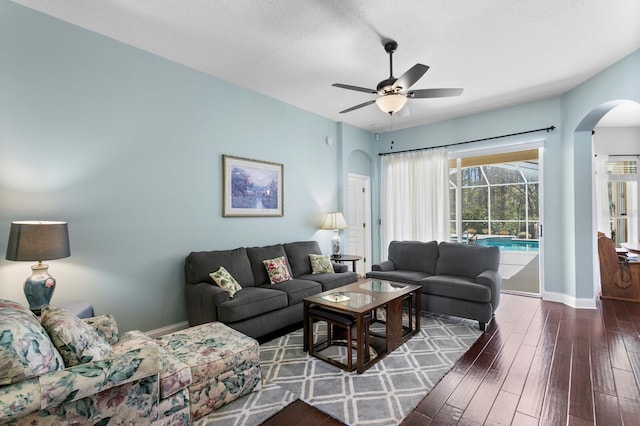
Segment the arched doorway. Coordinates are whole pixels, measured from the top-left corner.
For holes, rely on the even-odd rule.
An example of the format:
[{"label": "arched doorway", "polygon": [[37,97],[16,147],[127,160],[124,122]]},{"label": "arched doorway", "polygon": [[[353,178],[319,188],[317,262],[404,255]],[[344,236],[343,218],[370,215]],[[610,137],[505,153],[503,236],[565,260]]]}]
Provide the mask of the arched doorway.
[{"label": "arched doorway", "polygon": [[[622,127],[630,129],[640,128],[640,104],[629,100],[615,100],[606,102],[593,109],[590,113],[585,116],[576,129],[574,137],[576,141],[581,143],[586,141],[588,135],[593,148],[592,157],[592,167],[594,171],[592,183],[592,231],[593,279],[593,288],[595,296],[600,293],[600,286],[599,261],[597,252],[596,233],[602,231],[603,221],[601,217],[608,207],[598,209],[598,201],[596,196],[598,185],[603,185],[597,181],[598,177],[595,172],[599,167],[601,174],[604,166],[596,164],[598,151],[594,134],[598,132],[606,132],[602,126],[607,128]],[[609,142],[607,149],[600,148],[606,155],[623,156],[640,156],[640,149],[637,142],[633,137],[629,143],[621,143]],[[637,217],[632,220],[637,221]]]}]

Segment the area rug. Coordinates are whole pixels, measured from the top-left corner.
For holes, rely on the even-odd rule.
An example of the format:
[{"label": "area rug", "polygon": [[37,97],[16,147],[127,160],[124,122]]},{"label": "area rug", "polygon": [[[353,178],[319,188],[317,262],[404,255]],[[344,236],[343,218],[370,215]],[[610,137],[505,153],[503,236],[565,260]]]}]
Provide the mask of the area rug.
[{"label": "area rug", "polygon": [[256,426],[261,424],[275,414],[291,403],[298,399],[298,396],[274,384],[264,383],[262,388],[216,410],[210,414],[194,422],[194,426]]},{"label": "area rug", "polygon": [[348,425],[397,425],[412,411],[432,387],[445,375],[481,334],[477,322],[453,317],[424,314],[421,318],[421,331],[407,342],[362,374],[348,373],[310,356],[302,350],[302,329],[261,345],[260,354],[264,384],[274,384],[296,395],[302,400]]}]

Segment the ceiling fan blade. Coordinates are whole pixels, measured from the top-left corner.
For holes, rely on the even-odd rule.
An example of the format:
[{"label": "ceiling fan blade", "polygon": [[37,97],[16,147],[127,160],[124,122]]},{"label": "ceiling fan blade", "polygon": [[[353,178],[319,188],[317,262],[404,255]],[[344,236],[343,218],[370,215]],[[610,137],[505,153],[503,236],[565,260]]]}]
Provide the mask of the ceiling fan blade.
[{"label": "ceiling fan blade", "polygon": [[394,89],[400,87],[405,90],[412,86],[416,82],[424,75],[429,68],[429,66],[417,63],[396,80],[392,87]]},{"label": "ceiling fan blade", "polygon": [[334,83],[332,86],[345,89],[363,92],[372,94],[376,94],[379,93],[375,90],[361,87],[357,86],[348,85],[344,84]]},{"label": "ceiling fan blade", "polygon": [[361,108],[369,105],[375,103],[375,100],[371,100],[358,105],[357,105],[347,109],[339,112],[341,113],[345,113]]},{"label": "ceiling fan blade", "polygon": [[458,96],[462,94],[464,89],[458,88],[442,88],[438,89],[426,89],[410,91],[407,94],[408,97],[413,98],[434,98],[445,97]]}]

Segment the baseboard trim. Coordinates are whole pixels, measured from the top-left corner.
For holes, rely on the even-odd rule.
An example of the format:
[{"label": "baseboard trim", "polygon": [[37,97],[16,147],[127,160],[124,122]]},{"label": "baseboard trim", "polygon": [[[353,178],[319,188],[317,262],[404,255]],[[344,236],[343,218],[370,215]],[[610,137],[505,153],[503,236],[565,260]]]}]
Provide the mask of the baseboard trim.
[{"label": "baseboard trim", "polygon": [[157,338],[161,336],[188,328],[189,326],[187,320],[179,323],[170,325],[156,329],[145,332],[145,334],[153,338]]},{"label": "baseboard trim", "polygon": [[561,293],[551,292],[545,291],[543,294],[543,300],[561,303],[576,309],[596,309],[596,303],[595,299],[581,298],[577,298]]}]

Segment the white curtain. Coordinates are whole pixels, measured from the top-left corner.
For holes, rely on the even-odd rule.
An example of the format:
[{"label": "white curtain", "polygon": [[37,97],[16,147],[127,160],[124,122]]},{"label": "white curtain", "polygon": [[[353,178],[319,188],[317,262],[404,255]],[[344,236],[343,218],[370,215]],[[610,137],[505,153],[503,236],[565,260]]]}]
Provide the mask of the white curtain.
[{"label": "white curtain", "polygon": [[610,213],[608,187],[608,177],[607,170],[608,156],[599,154],[596,158],[596,221],[597,231],[605,233],[607,237],[611,237]]},{"label": "white curtain", "polygon": [[450,241],[449,180],[448,152],[446,148],[431,149],[383,156],[381,163],[382,190],[381,195],[382,241],[383,259],[387,258],[388,245],[392,240],[443,241]]}]

